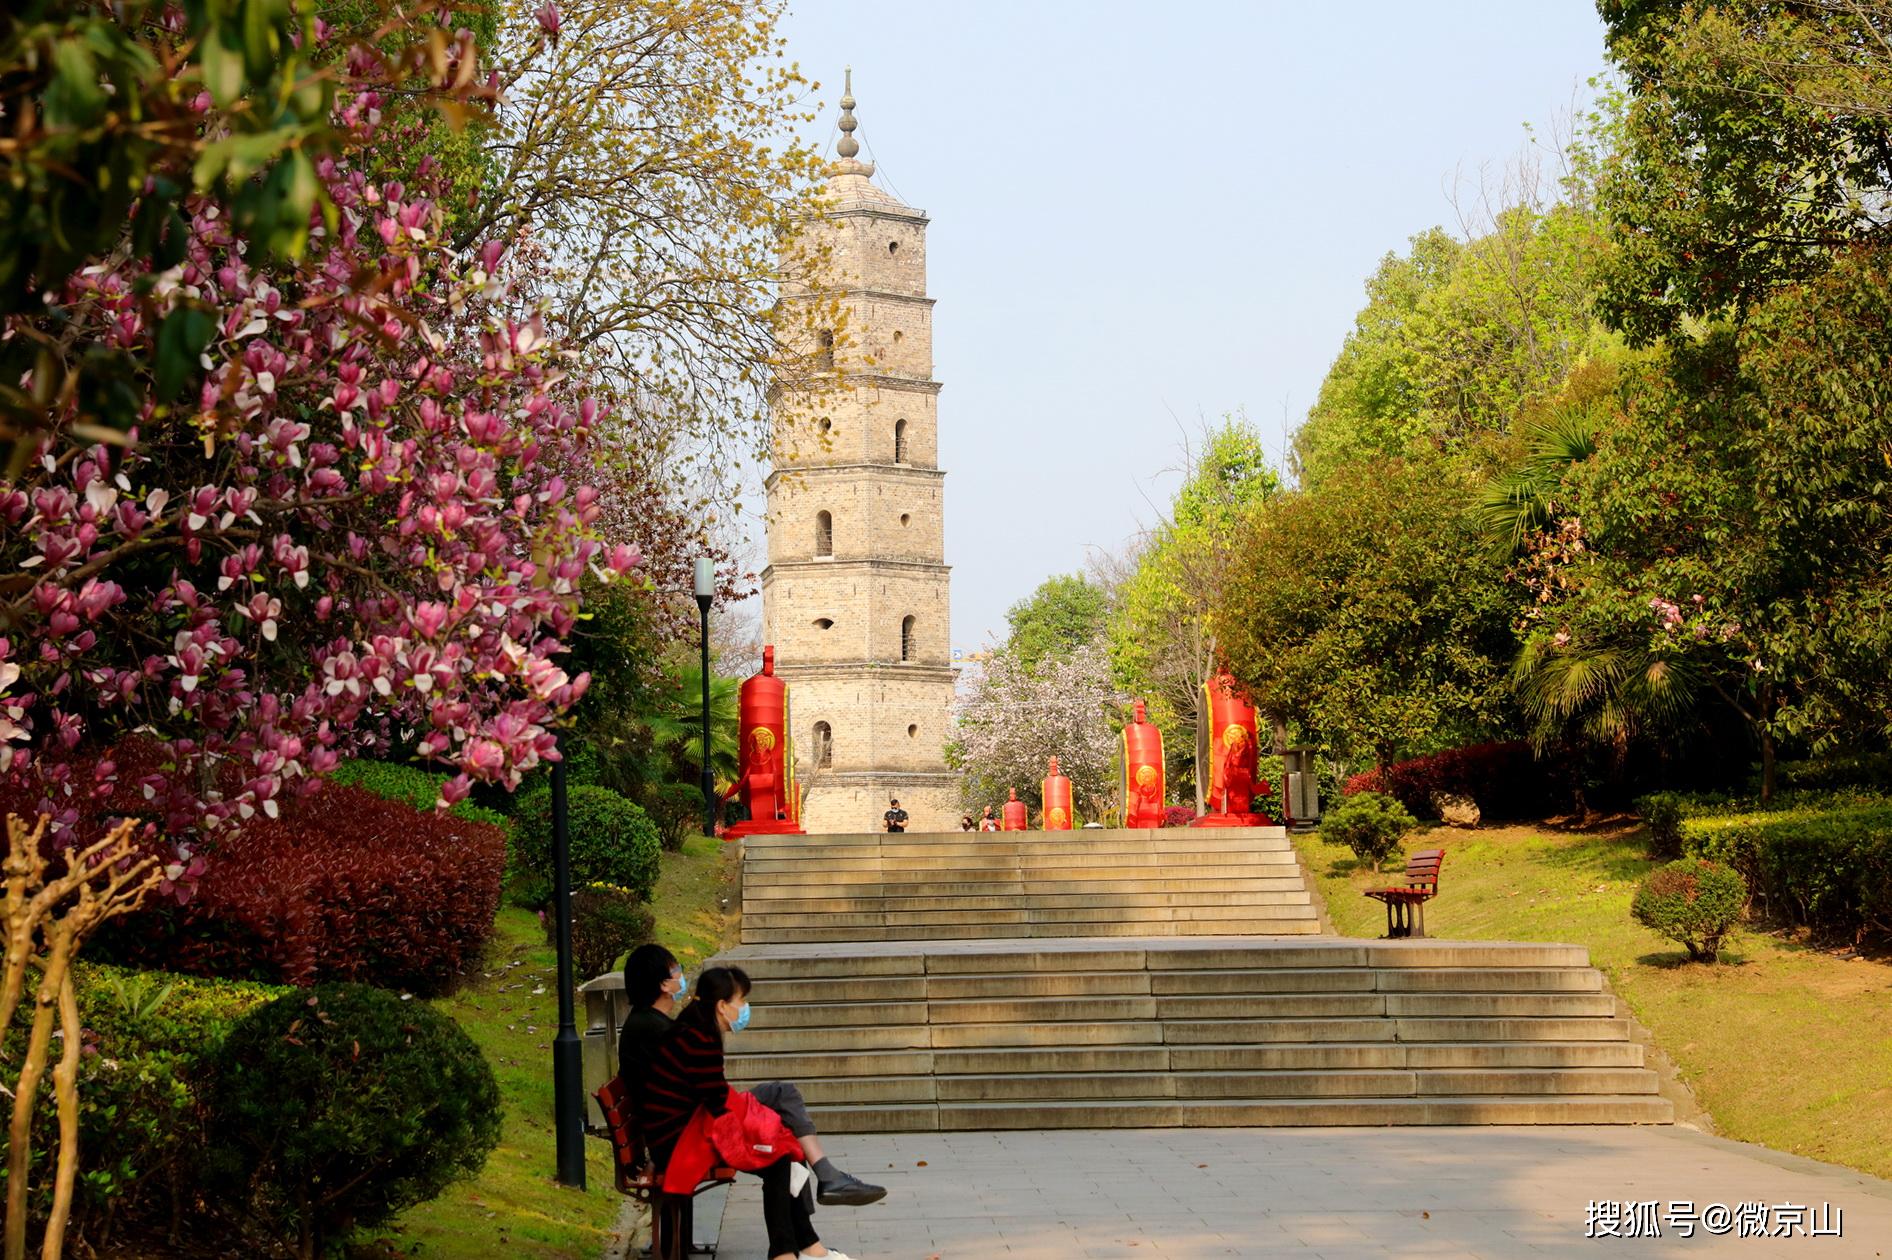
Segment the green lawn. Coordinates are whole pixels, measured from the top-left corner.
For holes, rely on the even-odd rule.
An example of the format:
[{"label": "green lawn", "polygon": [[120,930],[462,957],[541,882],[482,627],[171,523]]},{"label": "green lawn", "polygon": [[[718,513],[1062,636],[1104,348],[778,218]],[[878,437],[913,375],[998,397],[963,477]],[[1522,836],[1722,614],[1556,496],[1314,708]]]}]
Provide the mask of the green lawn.
[{"label": "green lawn", "polygon": [[[1892,1172],[1892,965],[1758,931],[1739,930],[1724,947],[1720,965],[1689,964],[1682,949],[1631,920],[1628,907],[1637,882],[1648,869],[1639,829],[1566,834],[1537,828],[1482,829],[1472,832],[1435,828],[1409,840],[1407,848],[1442,847],[1446,852],[1439,897],[1427,907],[1427,932],[1436,937],[1581,943],[1671,1059],[1721,1134],[1845,1165],[1884,1178]],[[1337,932],[1370,938],[1384,932],[1384,910],[1358,891],[1386,880],[1359,869],[1348,851],[1308,835],[1295,838],[1324,895]]]},{"label": "green lawn", "polygon": [[[622,1200],[613,1187],[609,1152],[603,1141],[588,1141],[587,1191],[555,1185],[551,1043],[558,1021],[554,954],[534,913],[504,908],[482,972],[458,992],[434,1004],[457,1019],[481,1047],[498,1078],[505,1111],[500,1143],[477,1178],[455,1185],[439,1198],[407,1212],[386,1236],[383,1252],[432,1260],[477,1260],[498,1255],[535,1260],[596,1260],[610,1240]],[[691,964],[720,948],[725,919],[719,903],[734,873],[729,849],[706,837],[690,841],[683,853],[665,853],[655,907],[659,940]]]}]

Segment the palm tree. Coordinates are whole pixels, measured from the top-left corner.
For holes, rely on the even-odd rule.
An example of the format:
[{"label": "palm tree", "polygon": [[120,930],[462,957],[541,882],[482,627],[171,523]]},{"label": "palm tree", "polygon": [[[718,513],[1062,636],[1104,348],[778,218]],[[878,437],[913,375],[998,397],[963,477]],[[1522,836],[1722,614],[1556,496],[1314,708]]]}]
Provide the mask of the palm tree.
[{"label": "palm tree", "polygon": [[[1611,748],[1620,756],[1636,734],[1685,722],[1697,702],[1702,680],[1686,663],[1650,652],[1645,636],[1594,636],[1539,628],[1527,638],[1511,671],[1511,684],[1532,724],[1532,739],[1540,748],[1571,735]],[[1557,526],[1558,498],[1572,472],[1597,453],[1608,384],[1614,373],[1600,372],[1544,417],[1519,427],[1526,454],[1516,467],[1488,482],[1476,511],[1481,527],[1502,554],[1523,554],[1532,540]]]},{"label": "palm tree", "polygon": [[[703,764],[703,743],[701,719],[702,673],[700,665],[687,664],[666,673],[659,690],[657,707],[643,720],[655,746],[670,753],[679,776],[687,771],[693,784]],[[712,675],[710,681],[710,769],[719,787],[735,779],[739,766],[739,696],[741,680]]]},{"label": "palm tree", "polygon": [[1513,555],[1522,550],[1530,537],[1552,525],[1555,516],[1554,497],[1570,471],[1593,456],[1598,448],[1599,423],[1588,407],[1574,406],[1559,409],[1544,419],[1519,429],[1527,450],[1518,466],[1488,483],[1475,513],[1482,529],[1501,552]]}]

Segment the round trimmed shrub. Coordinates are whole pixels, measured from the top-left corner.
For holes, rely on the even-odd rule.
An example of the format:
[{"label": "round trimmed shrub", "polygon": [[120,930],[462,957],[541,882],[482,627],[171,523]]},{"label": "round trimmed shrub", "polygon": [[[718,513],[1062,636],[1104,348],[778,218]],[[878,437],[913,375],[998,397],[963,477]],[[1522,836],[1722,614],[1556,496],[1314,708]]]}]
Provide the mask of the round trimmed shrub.
[{"label": "round trimmed shrub", "polygon": [[1680,857],[1683,851],[1681,828],[1685,810],[1685,799],[1681,794],[1672,792],[1656,792],[1641,798],[1637,803],[1638,810],[1642,816],[1648,832],[1648,848],[1651,857],[1662,860],[1670,860]]},{"label": "round trimmed shrub", "polygon": [[1416,818],[1393,797],[1378,792],[1362,791],[1343,797],[1338,807],[1322,815],[1318,831],[1325,842],[1347,845],[1361,862],[1370,863],[1377,872],[1385,859],[1397,851],[1406,835],[1417,825]]},{"label": "round trimmed shrub", "polygon": [[451,1182],[478,1173],[500,1135],[500,1095],[493,1072],[470,1037],[446,1014],[372,986],[342,983],[288,993],[248,1013],[232,1027],[219,1053],[210,1113],[220,1184],[254,1218],[296,1242],[301,1256],[314,1257],[359,1226],[372,1226],[441,1193]]},{"label": "round trimmed shrub", "polygon": [[1652,870],[1637,890],[1631,908],[1633,917],[1640,923],[1685,946],[1691,960],[1715,961],[1724,936],[1739,919],[1747,897],[1746,884],[1738,872],[1723,864],[1699,858],[1685,858]]},{"label": "round trimmed shrub", "polygon": [[[572,896],[573,935],[572,940],[574,963],[581,977],[595,977],[611,969],[618,958],[637,946],[653,939],[655,924],[653,912],[629,889],[595,882],[575,890]],[[555,929],[548,916],[548,934]]]},{"label": "round trimmed shrub", "polygon": [[[639,900],[649,901],[655,893],[662,845],[657,826],[640,806],[607,788],[579,784],[568,788],[569,837],[572,885],[575,889],[594,882],[629,888]],[[553,873],[551,792],[542,787],[521,798],[514,813],[515,878],[525,881],[544,880],[548,896]]]}]

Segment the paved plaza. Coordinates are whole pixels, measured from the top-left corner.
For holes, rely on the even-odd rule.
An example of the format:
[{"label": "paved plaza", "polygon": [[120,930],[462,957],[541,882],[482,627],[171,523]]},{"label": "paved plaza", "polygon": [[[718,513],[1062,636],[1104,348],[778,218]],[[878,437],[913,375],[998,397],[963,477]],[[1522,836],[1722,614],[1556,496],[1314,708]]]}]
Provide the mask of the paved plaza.
[{"label": "paved plaza", "polygon": [[[1040,1260],[1291,1256],[1332,1260],[1383,1260],[1390,1257],[1693,1256],[1763,1258],[1892,1256],[1892,1182],[1672,1126],[1447,1127],[1441,1128],[1197,1129],[909,1134],[839,1137],[831,1142],[836,1164],[890,1188],[886,1200],[865,1209],[821,1208],[814,1219],[825,1241],[859,1260],[972,1260],[988,1256]],[[758,1180],[743,1176],[721,1206],[706,1196],[699,1204],[699,1235],[711,1234],[721,1211],[720,1260],[761,1260],[766,1254]],[[1769,1230],[1809,1209],[1796,1236],[1740,1237],[1731,1222],[1725,1234],[1683,1237],[1671,1218],[1677,1200],[1718,1225],[1716,1203],[1736,1222],[1742,1204],[1763,1204]],[[1585,1238],[1594,1200],[1606,1228],[1632,1232],[1620,1205],[1655,1201],[1659,1236]],[[1809,1236],[1823,1203],[1835,1208],[1842,1236]]]}]

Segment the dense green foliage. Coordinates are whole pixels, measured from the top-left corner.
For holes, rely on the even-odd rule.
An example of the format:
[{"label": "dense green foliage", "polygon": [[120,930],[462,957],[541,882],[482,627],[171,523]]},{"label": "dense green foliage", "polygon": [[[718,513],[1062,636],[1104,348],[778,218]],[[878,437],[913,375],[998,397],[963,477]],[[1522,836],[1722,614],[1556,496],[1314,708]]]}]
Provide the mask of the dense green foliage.
[{"label": "dense green foliage", "polygon": [[1692,960],[1716,961],[1723,938],[1739,919],[1746,900],[1746,885],[1737,872],[1725,864],[1696,858],[1683,858],[1653,870],[1638,888],[1632,903],[1632,915],[1638,922],[1685,946]]},{"label": "dense green foliage", "polygon": [[1379,870],[1384,861],[1398,851],[1404,839],[1417,825],[1416,819],[1396,799],[1378,792],[1362,791],[1347,796],[1323,813],[1319,828],[1322,840],[1348,847],[1359,861]]},{"label": "dense green foliage", "polygon": [[1503,722],[1507,700],[1503,684],[1513,646],[1514,593],[1466,509],[1472,471],[1441,459],[1412,456],[1355,465],[1337,472],[1318,493],[1293,494],[1255,514],[1233,545],[1242,577],[1229,585],[1215,615],[1220,651],[1262,711],[1294,715],[1342,756],[1385,766],[1403,754],[1425,752],[1482,734]]},{"label": "dense green foliage", "polygon": [[1407,257],[1388,255],[1367,285],[1368,299],[1293,444],[1294,461],[1303,486],[1318,487],[1340,468],[1362,460],[1401,455],[1419,441],[1445,450],[1476,442],[1483,435],[1508,432],[1531,404],[1555,389],[1582,358],[1608,350],[1613,340],[1591,311],[1593,278],[1601,251],[1601,226],[1583,201],[1582,184],[1571,181],[1577,198],[1540,210],[1522,201],[1500,212],[1488,232],[1463,242],[1436,227],[1414,237]]},{"label": "dense green foliage", "polygon": [[1613,246],[1603,275],[1602,308],[1614,324],[1639,341],[1692,336],[1689,320],[1744,316],[1778,288],[1816,277],[1854,246],[1888,244],[1887,189],[1892,180],[1892,53],[1883,6],[1735,0],[1686,5],[1670,0],[1599,0],[1611,55],[1627,80],[1629,95],[1617,154],[1604,170],[1599,188]]},{"label": "dense green foliage", "polygon": [[494,1075],[475,1044],[450,1017],[369,985],[333,984],[282,996],[242,1017],[231,1029],[220,1051],[213,1108],[220,1124],[216,1156],[228,1194],[285,1235],[299,1240],[303,1255],[320,1255],[327,1243],[434,1196],[452,1181],[478,1172],[499,1136],[499,1094]]},{"label": "dense green foliage", "polygon": [[[572,886],[596,882],[626,887],[641,901],[649,901],[655,890],[662,847],[657,828],[641,807],[607,788],[581,784],[568,787],[568,821]],[[521,798],[514,814],[514,848],[517,864],[514,879],[530,884],[540,905],[550,897],[553,868],[552,805],[550,788],[538,788]]]}]

